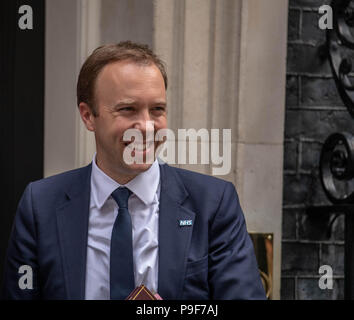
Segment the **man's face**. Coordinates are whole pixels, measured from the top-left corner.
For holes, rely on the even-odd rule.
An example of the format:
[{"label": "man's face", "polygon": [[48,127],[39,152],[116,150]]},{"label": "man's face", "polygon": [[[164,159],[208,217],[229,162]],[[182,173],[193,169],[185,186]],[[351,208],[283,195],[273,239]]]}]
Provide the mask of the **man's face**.
[{"label": "man's face", "polygon": [[[148,169],[152,163],[142,164],[127,164],[123,158],[124,148],[131,148],[128,141],[123,141],[124,132],[128,129],[139,129],[142,134],[143,141],[134,141],[140,144],[139,149],[132,153],[128,150],[133,156],[139,151],[145,163],[147,153],[157,149],[162,142],[155,142],[151,145],[147,140],[153,138],[157,130],[167,128],[166,103],[166,95],[163,77],[159,69],[154,64],[144,65],[128,61],[119,61],[105,66],[98,75],[95,86],[95,96],[97,117],[90,116],[91,129],[84,119],[84,121],[89,130],[93,130],[95,134],[97,153],[97,164],[103,171],[121,183],[126,183],[138,174]],[[147,121],[153,121],[153,126],[147,126]]]}]

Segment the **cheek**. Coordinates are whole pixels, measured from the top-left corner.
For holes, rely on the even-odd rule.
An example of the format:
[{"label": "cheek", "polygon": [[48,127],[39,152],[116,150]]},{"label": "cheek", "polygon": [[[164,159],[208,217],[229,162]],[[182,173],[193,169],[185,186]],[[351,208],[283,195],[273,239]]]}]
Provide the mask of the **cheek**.
[{"label": "cheek", "polygon": [[160,121],[155,122],[155,139],[159,139],[156,141],[155,142],[155,146],[156,148],[165,142],[165,138],[163,141],[160,141],[161,137],[157,137],[156,134],[160,129],[167,129],[167,119],[165,118],[163,119],[158,120]]},{"label": "cheek", "polygon": [[99,124],[96,128],[95,132],[97,137],[103,142],[108,145],[114,143],[114,144],[120,140],[123,134],[122,130],[119,125],[114,123],[115,122],[107,122],[107,121]]},{"label": "cheek", "polygon": [[155,131],[158,131],[159,129],[163,129],[167,128],[167,119],[168,118],[165,117],[161,118],[155,121]]}]

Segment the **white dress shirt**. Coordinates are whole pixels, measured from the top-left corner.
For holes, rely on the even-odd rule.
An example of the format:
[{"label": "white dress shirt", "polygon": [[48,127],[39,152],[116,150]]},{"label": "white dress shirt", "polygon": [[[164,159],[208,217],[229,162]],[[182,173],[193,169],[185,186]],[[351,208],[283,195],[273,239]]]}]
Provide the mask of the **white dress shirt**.
[{"label": "white dress shirt", "polygon": [[[95,154],[92,163],[90,204],[89,215],[85,294],[85,298],[99,300],[110,299],[110,247],[112,228],[118,213],[118,205],[111,196],[112,192],[121,185],[105,174],[96,164],[96,156]],[[133,192],[128,201],[128,207],[132,220],[133,251],[135,286],[143,284],[151,291],[157,292],[158,272],[158,220],[160,185],[160,171],[158,162],[156,159],[151,167],[124,185]]]}]

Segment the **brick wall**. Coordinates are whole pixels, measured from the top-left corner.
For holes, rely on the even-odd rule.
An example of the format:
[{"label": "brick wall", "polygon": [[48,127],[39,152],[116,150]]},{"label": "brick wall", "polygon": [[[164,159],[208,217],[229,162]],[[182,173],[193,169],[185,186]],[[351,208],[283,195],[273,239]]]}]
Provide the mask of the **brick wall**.
[{"label": "brick wall", "polygon": [[[343,131],[349,131],[354,132],[354,123],[341,100],[335,85],[327,56],[323,46],[326,40],[326,32],[318,28],[318,7],[324,4],[330,4],[330,1],[321,0],[289,0],[288,50],[287,63],[287,82],[284,157],[283,225],[282,254],[281,299],[344,299],[344,216],[339,216],[334,222],[331,235],[327,234],[328,224],[336,213],[316,217],[307,215],[304,210],[308,206],[329,204],[319,180],[319,158],[323,143],[330,134]],[[334,283],[332,290],[321,290],[318,285],[320,276],[318,272],[319,267],[325,264],[332,266]]]}]

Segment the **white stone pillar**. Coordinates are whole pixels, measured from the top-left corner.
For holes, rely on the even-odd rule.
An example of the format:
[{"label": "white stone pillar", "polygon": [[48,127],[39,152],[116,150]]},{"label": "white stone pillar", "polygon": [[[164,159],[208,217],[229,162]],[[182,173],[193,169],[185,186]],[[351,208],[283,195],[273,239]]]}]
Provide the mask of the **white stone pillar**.
[{"label": "white stone pillar", "polygon": [[[79,70],[86,59],[92,52],[95,49],[100,45],[101,33],[100,25],[101,21],[101,0],[81,0],[77,2],[78,4],[78,33],[77,37],[78,41],[77,58],[76,79],[78,78]],[[92,159],[96,148],[94,134],[86,129],[80,116],[79,112],[76,112],[76,152],[75,163],[76,167],[81,167],[87,165]]]},{"label": "white stone pillar", "polygon": [[242,5],[242,30],[241,37],[238,115],[236,184],[240,195],[250,231],[274,233],[274,299],[280,299],[281,249],[283,174],[283,144],[284,134],[286,63],[288,2],[283,0],[262,1],[256,0],[243,0]]},{"label": "white stone pillar", "polygon": [[46,2],[45,63],[45,115],[44,176],[48,176],[88,164],[91,160],[95,149],[94,136],[84,128],[76,104],[76,86],[78,74],[81,66],[86,57],[99,45],[100,0],[63,0],[59,1],[49,0]]}]

